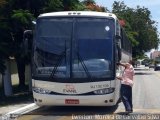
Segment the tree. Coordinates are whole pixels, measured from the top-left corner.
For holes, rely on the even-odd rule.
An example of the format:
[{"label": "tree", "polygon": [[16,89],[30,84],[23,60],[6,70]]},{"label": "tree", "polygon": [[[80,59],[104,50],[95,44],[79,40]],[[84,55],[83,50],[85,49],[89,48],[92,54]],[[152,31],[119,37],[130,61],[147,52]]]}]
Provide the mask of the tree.
[{"label": "tree", "polygon": [[43,10],[46,5],[47,5],[49,0],[7,0],[9,1],[8,4],[8,10],[9,8],[12,13],[13,10],[17,10],[21,9],[23,10],[27,10],[32,14],[33,14],[35,18],[39,16],[39,14],[43,13],[44,12]]},{"label": "tree", "polygon": [[104,12],[108,11],[105,7],[97,5],[95,1],[93,0],[84,0],[82,3],[86,6],[86,10],[96,11],[100,12]]},{"label": "tree", "polygon": [[14,57],[15,55],[18,70],[19,80],[19,87],[22,88],[25,86],[25,71],[26,57],[25,57],[23,52],[24,50],[24,48],[22,48],[23,40],[23,33],[25,29],[31,29],[32,24],[33,16],[29,11],[20,9],[21,10],[14,10],[12,15],[11,17],[12,23],[13,27],[12,25],[12,30],[14,46]]},{"label": "tree", "polygon": [[[20,0],[0,0],[0,40],[0,55],[1,53],[0,60],[0,72],[2,73],[6,73],[6,72],[5,68],[9,66],[5,63],[7,63],[7,58],[8,60],[9,56],[13,56],[16,58],[20,82],[20,83],[23,88],[25,78],[24,73],[25,63],[26,59],[24,60],[20,59],[23,58],[23,53],[20,52],[22,51],[20,48],[23,38],[23,34],[24,28],[29,28],[30,24],[28,21],[32,21],[30,19],[32,18],[29,12],[24,10],[13,10],[15,9],[19,9],[19,7],[26,8],[27,10],[27,6],[23,6],[25,5],[23,4],[24,3],[20,4]],[[7,79],[3,82],[6,83],[7,80],[10,77],[5,75],[3,76]],[[24,1],[22,0],[22,2],[26,2]],[[31,0],[30,0],[28,1],[33,1]]]},{"label": "tree", "polygon": [[11,45],[12,39],[11,41],[11,36],[10,31],[9,33],[10,28],[8,24],[8,21],[4,12],[5,10],[3,6],[4,6],[8,3],[7,2],[6,0],[0,0],[0,37],[1,35],[0,40],[0,73],[3,74],[4,74],[4,71],[6,67],[5,66],[5,59],[8,59],[9,55],[10,55],[11,51],[12,50],[8,49]]},{"label": "tree", "polygon": [[0,73],[3,74],[2,81],[3,85],[2,83],[2,90],[0,90],[0,95],[1,93],[0,97],[4,98],[4,94],[7,95],[7,96],[12,94],[12,92],[11,79],[10,79],[11,77],[9,73],[9,64],[8,60],[12,50],[13,49],[10,49],[11,44],[12,46],[12,39],[11,35],[9,31],[10,31],[10,27],[8,23],[10,21],[7,19],[7,15],[9,14],[6,14],[7,12],[4,6],[7,4],[6,0],[0,0]]},{"label": "tree", "polygon": [[78,0],[48,0],[47,4],[46,5],[43,10],[45,11],[43,12],[49,12],[64,11],[69,11],[74,10],[72,11],[76,10],[75,11],[85,10],[85,6]]},{"label": "tree", "polygon": [[77,10],[75,11],[80,10],[84,10],[85,9],[82,3],[78,0],[62,0],[63,2],[64,9],[62,10],[66,11]]},{"label": "tree", "polygon": [[143,56],[146,51],[147,53],[150,49],[157,48],[158,46],[159,41],[160,41],[158,37],[158,32],[156,26],[156,22],[151,19],[151,14],[149,10],[147,8],[143,7],[142,8],[138,6],[137,7],[136,9],[131,8],[126,6],[124,3],[125,2],[116,2],[116,0],[113,4],[113,8],[112,12],[116,14],[117,15],[119,19],[121,19],[125,20],[126,23],[124,27],[126,32],[129,39],[132,43],[133,49],[132,48],[133,56],[134,57]]},{"label": "tree", "polygon": [[135,16],[135,21],[132,22],[132,28],[138,32],[138,36],[136,38],[139,42],[139,44],[133,48],[135,51],[133,53],[134,56],[138,55],[138,53],[144,54],[144,53],[149,51],[150,49],[157,48],[158,46],[159,41],[157,28],[155,27],[156,23],[155,21],[151,20],[150,16],[150,11],[146,8],[140,8],[139,5],[135,11],[135,13],[134,18]]},{"label": "tree", "polygon": [[84,4],[85,4],[86,6],[91,4],[95,4],[97,3],[93,0],[84,0],[83,3]]},{"label": "tree", "polygon": [[7,37],[9,37],[9,33],[7,33],[7,31],[2,28],[1,23],[3,24],[0,20],[0,37],[1,35],[0,42],[0,73],[3,74],[4,74],[5,68],[6,70],[5,64],[5,60],[8,59],[10,52],[10,50],[8,48],[10,43],[9,39],[7,43]]},{"label": "tree", "polygon": [[61,0],[49,0],[45,8],[44,9],[45,12],[49,12],[58,11],[62,11],[64,7],[63,5],[63,1]]}]

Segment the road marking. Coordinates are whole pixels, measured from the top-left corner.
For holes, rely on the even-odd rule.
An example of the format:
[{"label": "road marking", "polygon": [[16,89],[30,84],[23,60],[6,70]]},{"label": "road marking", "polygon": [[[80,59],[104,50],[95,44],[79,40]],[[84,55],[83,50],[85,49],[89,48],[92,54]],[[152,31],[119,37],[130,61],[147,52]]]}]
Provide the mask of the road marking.
[{"label": "road marking", "polygon": [[34,103],[32,103],[28,105],[18,109],[10,112],[2,116],[4,118],[8,119],[12,118],[16,118],[24,114],[32,111],[39,108],[39,106],[38,106]]},{"label": "road marking", "polygon": [[6,114],[23,114],[38,108],[40,107],[38,106],[34,103],[32,103],[28,105],[18,109],[14,111],[12,111]]}]

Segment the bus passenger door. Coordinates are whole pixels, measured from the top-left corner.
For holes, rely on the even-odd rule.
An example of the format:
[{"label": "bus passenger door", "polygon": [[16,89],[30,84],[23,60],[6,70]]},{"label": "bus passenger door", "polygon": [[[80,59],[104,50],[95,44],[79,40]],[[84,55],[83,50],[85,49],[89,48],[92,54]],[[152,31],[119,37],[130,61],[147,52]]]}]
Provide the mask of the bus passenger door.
[{"label": "bus passenger door", "polygon": [[[122,53],[121,48],[121,37],[118,35],[116,35],[116,64],[117,62],[118,63],[121,61],[122,57],[121,51]],[[116,77],[116,90],[117,88],[116,95],[117,95],[115,99],[118,100],[119,100],[120,96],[120,90],[121,84],[120,79],[119,81]],[[117,65],[117,64],[116,65],[116,76],[120,76],[121,78],[122,74],[122,67]]]}]

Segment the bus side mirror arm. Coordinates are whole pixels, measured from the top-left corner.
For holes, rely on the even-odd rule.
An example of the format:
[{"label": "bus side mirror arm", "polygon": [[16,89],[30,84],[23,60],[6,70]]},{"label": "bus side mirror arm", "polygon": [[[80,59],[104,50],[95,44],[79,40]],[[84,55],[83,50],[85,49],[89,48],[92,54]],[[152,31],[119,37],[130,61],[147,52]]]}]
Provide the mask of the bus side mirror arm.
[{"label": "bus side mirror arm", "polygon": [[30,43],[30,39],[32,43],[33,35],[33,31],[31,30],[25,30],[23,34],[23,48],[24,46],[23,50],[24,48],[24,53],[27,54],[29,50]]}]

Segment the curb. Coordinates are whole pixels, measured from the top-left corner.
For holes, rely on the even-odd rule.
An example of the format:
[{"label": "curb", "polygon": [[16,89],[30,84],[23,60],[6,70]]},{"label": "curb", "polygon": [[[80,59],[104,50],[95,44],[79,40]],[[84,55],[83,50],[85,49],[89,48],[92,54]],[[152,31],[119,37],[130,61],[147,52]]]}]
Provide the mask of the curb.
[{"label": "curb", "polygon": [[18,109],[10,112],[2,116],[0,120],[14,120],[18,117],[24,114],[32,111],[39,108],[39,106],[38,106],[34,103],[32,103],[28,105]]}]

